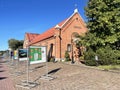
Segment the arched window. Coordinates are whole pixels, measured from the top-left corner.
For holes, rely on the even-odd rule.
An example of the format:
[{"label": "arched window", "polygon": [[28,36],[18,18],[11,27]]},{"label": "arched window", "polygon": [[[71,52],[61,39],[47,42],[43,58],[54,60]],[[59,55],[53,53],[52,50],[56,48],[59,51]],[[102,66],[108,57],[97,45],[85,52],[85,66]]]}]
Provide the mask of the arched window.
[{"label": "arched window", "polygon": [[72,43],[76,43],[77,40],[78,42],[79,37],[78,39],[79,35],[77,32],[73,32],[71,36],[71,41]]},{"label": "arched window", "polygon": [[71,44],[67,44],[67,51],[70,52],[71,50]]}]

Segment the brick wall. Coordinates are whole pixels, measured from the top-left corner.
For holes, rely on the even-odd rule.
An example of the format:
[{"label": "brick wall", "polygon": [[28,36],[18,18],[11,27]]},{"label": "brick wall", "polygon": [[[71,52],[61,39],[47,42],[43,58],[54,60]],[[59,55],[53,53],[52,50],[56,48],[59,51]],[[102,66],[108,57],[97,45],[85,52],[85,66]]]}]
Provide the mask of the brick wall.
[{"label": "brick wall", "polygon": [[[54,56],[57,60],[61,60],[59,59],[64,58],[65,51],[67,50],[67,46],[68,44],[72,44],[71,42],[73,37],[72,35],[73,33],[77,33],[81,35],[82,34],[84,34],[87,30],[86,26],[85,25],[85,24],[82,19],[78,13],[75,13],[73,17],[68,20],[70,21],[66,21],[68,22],[60,29],[55,29],[55,35],[49,38],[42,41],[38,42],[32,45],[41,46],[47,46],[47,50],[48,56],[51,56],[49,57]],[[73,51],[74,51],[76,47],[75,46],[74,44],[73,46]],[[72,51],[69,52],[71,58],[71,55]],[[51,50],[51,43],[53,47],[52,48]]]}]

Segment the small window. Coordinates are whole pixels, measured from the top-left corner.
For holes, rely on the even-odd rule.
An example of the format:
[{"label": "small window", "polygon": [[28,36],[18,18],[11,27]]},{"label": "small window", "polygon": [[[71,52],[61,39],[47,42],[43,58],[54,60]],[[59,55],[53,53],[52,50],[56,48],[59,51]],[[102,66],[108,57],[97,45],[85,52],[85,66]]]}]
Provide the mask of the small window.
[{"label": "small window", "polygon": [[78,20],[78,18],[75,19]]},{"label": "small window", "polygon": [[71,50],[71,44],[67,44],[67,51],[70,52]]}]

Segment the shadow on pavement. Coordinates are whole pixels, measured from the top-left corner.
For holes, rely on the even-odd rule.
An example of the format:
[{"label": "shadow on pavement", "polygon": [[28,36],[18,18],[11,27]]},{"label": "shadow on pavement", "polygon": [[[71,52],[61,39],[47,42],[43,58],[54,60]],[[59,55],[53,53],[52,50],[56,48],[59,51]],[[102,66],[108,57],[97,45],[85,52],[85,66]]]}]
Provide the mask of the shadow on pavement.
[{"label": "shadow on pavement", "polygon": [[0,80],[6,79],[8,77],[0,77]]},{"label": "shadow on pavement", "polygon": [[38,66],[34,68],[37,69],[44,67],[46,65],[41,65],[43,66]]},{"label": "shadow on pavement", "polygon": [[[58,68],[53,70],[52,69],[49,73],[48,71],[48,75],[51,74],[53,74],[60,70],[62,68]],[[35,82],[41,78],[41,76],[38,77],[38,78],[33,81]]]},{"label": "shadow on pavement", "polygon": [[6,70],[0,70],[0,72],[4,72]]},{"label": "shadow on pavement", "polygon": [[0,61],[0,63],[5,63],[9,61],[7,61]]},{"label": "shadow on pavement", "polygon": [[52,70],[49,72],[47,73],[49,74],[53,74],[60,70],[62,68],[59,68]]}]

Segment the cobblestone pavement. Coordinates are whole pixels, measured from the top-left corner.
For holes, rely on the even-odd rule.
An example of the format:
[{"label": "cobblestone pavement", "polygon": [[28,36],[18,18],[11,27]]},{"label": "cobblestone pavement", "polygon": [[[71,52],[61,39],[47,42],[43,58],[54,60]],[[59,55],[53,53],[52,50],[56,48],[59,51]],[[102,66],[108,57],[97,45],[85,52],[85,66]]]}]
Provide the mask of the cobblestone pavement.
[{"label": "cobblestone pavement", "polygon": [[0,90],[15,90],[14,86],[9,74],[8,69],[5,65],[5,61],[2,60],[4,59],[0,59]]},{"label": "cobblestone pavement", "polygon": [[[50,75],[56,79],[50,80],[47,80],[41,79],[41,76],[45,74],[47,70],[46,68],[46,64],[45,63],[33,65],[30,65],[29,75],[29,79],[30,81],[34,81],[39,84],[35,87],[30,89],[31,90],[120,90],[120,73],[116,73],[107,71],[104,71],[87,67],[81,64],[73,65],[58,62],[56,63],[49,62],[48,64],[47,62],[48,67],[48,71],[49,75]],[[20,63],[16,65],[15,64],[13,68],[11,68],[9,73],[11,73],[12,79],[14,81],[14,85],[21,84],[22,81],[20,80],[25,80],[27,79],[26,68],[26,62],[22,62]],[[27,90],[27,89],[19,87],[16,87],[16,90]],[[15,72],[19,72],[17,71],[24,73],[22,74],[17,76],[15,73]],[[10,67],[12,66],[7,65]]]}]

